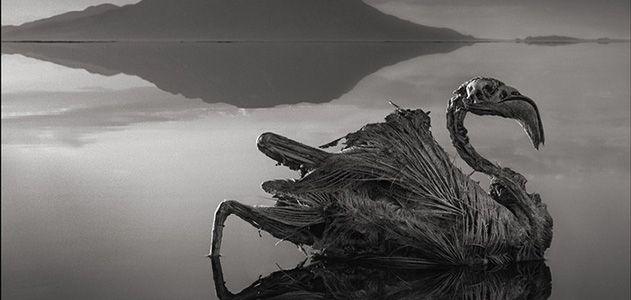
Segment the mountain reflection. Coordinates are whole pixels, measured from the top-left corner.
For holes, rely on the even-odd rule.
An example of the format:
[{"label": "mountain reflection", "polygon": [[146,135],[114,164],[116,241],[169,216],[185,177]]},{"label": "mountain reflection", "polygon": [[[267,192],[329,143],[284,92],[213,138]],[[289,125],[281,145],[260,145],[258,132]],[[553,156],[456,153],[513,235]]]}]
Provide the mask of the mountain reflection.
[{"label": "mountain reflection", "polygon": [[211,262],[217,295],[222,300],[271,299],[504,299],[526,299],[539,300],[548,299],[551,294],[551,274],[544,262],[534,262],[503,266],[487,269],[459,268],[420,270],[386,269],[348,263],[337,263],[319,262],[306,266],[299,266],[295,269],[278,271],[256,281],[239,293],[233,294],[226,288],[219,258],[213,258]]},{"label": "mountain reflection", "polygon": [[304,102],[323,103],[338,98],[351,89],[363,78],[386,66],[423,55],[449,52],[465,45],[461,43],[370,43],[354,42],[320,43],[187,43],[151,42],[120,43],[2,43],[2,53],[19,54],[73,68],[80,68],[92,73],[110,76],[122,73],[138,76],[154,84],[162,90],[190,98],[199,98],[208,103],[225,103],[244,108],[256,108]]}]

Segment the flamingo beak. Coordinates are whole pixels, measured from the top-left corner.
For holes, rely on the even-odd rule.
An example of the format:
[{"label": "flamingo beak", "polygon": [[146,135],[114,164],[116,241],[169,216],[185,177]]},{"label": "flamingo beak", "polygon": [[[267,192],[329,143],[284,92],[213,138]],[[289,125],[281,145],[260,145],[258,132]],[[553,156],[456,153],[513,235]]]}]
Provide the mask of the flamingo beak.
[{"label": "flamingo beak", "polygon": [[543,126],[538,108],[533,100],[528,97],[521,95],[517,95],[515,96],[511,96],[501,101],[499,104],[505,106],[506,113],[507,117],[514,119],[521,125],[530,139],[533,145],[538,150],[539,146],[544,144],[545,140]]},{"label": "flamingo beak", "polygon": [[525,131],[533,145],[537,150],[545,142],[543,126],[538,108],[534,101],[530,98],[518,93],[514,93],[496,102],[492,101],[472,103],[465,104],[468,111],[478,115],[494,115],[514,119],[520,124]]}]

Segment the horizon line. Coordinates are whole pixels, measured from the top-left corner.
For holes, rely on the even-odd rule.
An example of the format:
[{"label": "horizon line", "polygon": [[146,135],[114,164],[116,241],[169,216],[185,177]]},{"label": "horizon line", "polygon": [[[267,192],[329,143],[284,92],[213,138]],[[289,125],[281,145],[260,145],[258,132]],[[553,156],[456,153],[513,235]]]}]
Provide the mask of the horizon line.
[{"label": "horizon line", "polygon": [[[240,40],[234,40],[230,39],[226,40],[220,39],[215,40],[211,39],[191,40],[159,39],[140,39],[86,40],[0,40],[3,43],[46,43],[50,44],[75,43],[123,43],[127,42],[138,43],[150,43],[154,42],[175,43],[511,43],[520,43],[527,44],[532,43],[520,38],[504,39],[482,38],[473,38],[464,40],[438,39],[416,40],[324,40],[293,40],[289,39],[285,40],[248,39]],[[561,39],[559,40],[535,40],[535,43],[586,43],[593,42],[595,43],[602,42],[602,37],[601,40],[597,39],[579,39],[570,41]],[[607,38],[604,43],[627,42],[631,42],[631,39],[627,39]]]}]

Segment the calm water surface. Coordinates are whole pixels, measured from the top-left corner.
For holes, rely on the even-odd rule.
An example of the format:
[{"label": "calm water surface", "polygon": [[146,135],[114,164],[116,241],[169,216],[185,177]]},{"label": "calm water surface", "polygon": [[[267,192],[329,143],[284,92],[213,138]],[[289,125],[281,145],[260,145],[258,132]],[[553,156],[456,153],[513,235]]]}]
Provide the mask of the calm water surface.
[{"label": "calm water surface", "polygon": [[[527,175],[529,191],[540,193],[554,219],[554,239],[546,261],[552,272],[552,299],[628,299],[630,274],[630,44],[582,44],[552,47],[517,44],[395,46],[371,45],[347,49],[323,45],[281,47],[284,53],[242,45],[151,46],[154,51],[138,50],[131,45],[95,50],[82,46],[72,49],[2,49],[2,296],[11,299],[215,299],[211,269],[207,257],[210,226],[215,208],[222,199],[233,199],[250,204],[273,204],[259,186],[266,179],[298,176],[278,166],[257,151],[254,141],[261,132],[272,131],[318,146],[371,122],[378,122],[392,110],[387,100],[409,108],[421,107],[431,111],[434,137],[454,156],[445,127],[444,109],[454,87],[474,75],[490,75],[514,86],[537,101],[546,131],[546,144],[542,151],[534,151],[517,123],[505,119],[472,117],[467,120],[473,144],[486,156]],[[305,258],[293,245],[275,240],[233,217],[226,224],[222,261],[228,287],[235,292],[279,268],[291,269]],[[252,59],[232,69],[244,56]],[[145,60],[129,59],[140,52]],[[480,175],[483,186],[489,181]]]}]

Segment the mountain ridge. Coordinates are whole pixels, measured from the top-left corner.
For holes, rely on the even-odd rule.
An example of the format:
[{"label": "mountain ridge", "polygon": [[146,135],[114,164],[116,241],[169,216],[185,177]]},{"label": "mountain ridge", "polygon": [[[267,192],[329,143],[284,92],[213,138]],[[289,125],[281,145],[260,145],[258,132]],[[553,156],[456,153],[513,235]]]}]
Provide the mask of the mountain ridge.
[{"label": "mountain ridge", "polygon": [[439,41],[474,40],[472,36],[464,35],[451,29],[426,26],[413,23],[384,13],[360,0],[188,0],[182,1],[144,0],[134,4],[120,6],[106,4],[90,7],[82,11],[70,12],[16,26],[2,26],[2,41],[96,41],[111,40],[115,41],[148,40],[196,41],[231,40],[237,41],[258,40],[280,41],[285,40],[326,41]]}]

